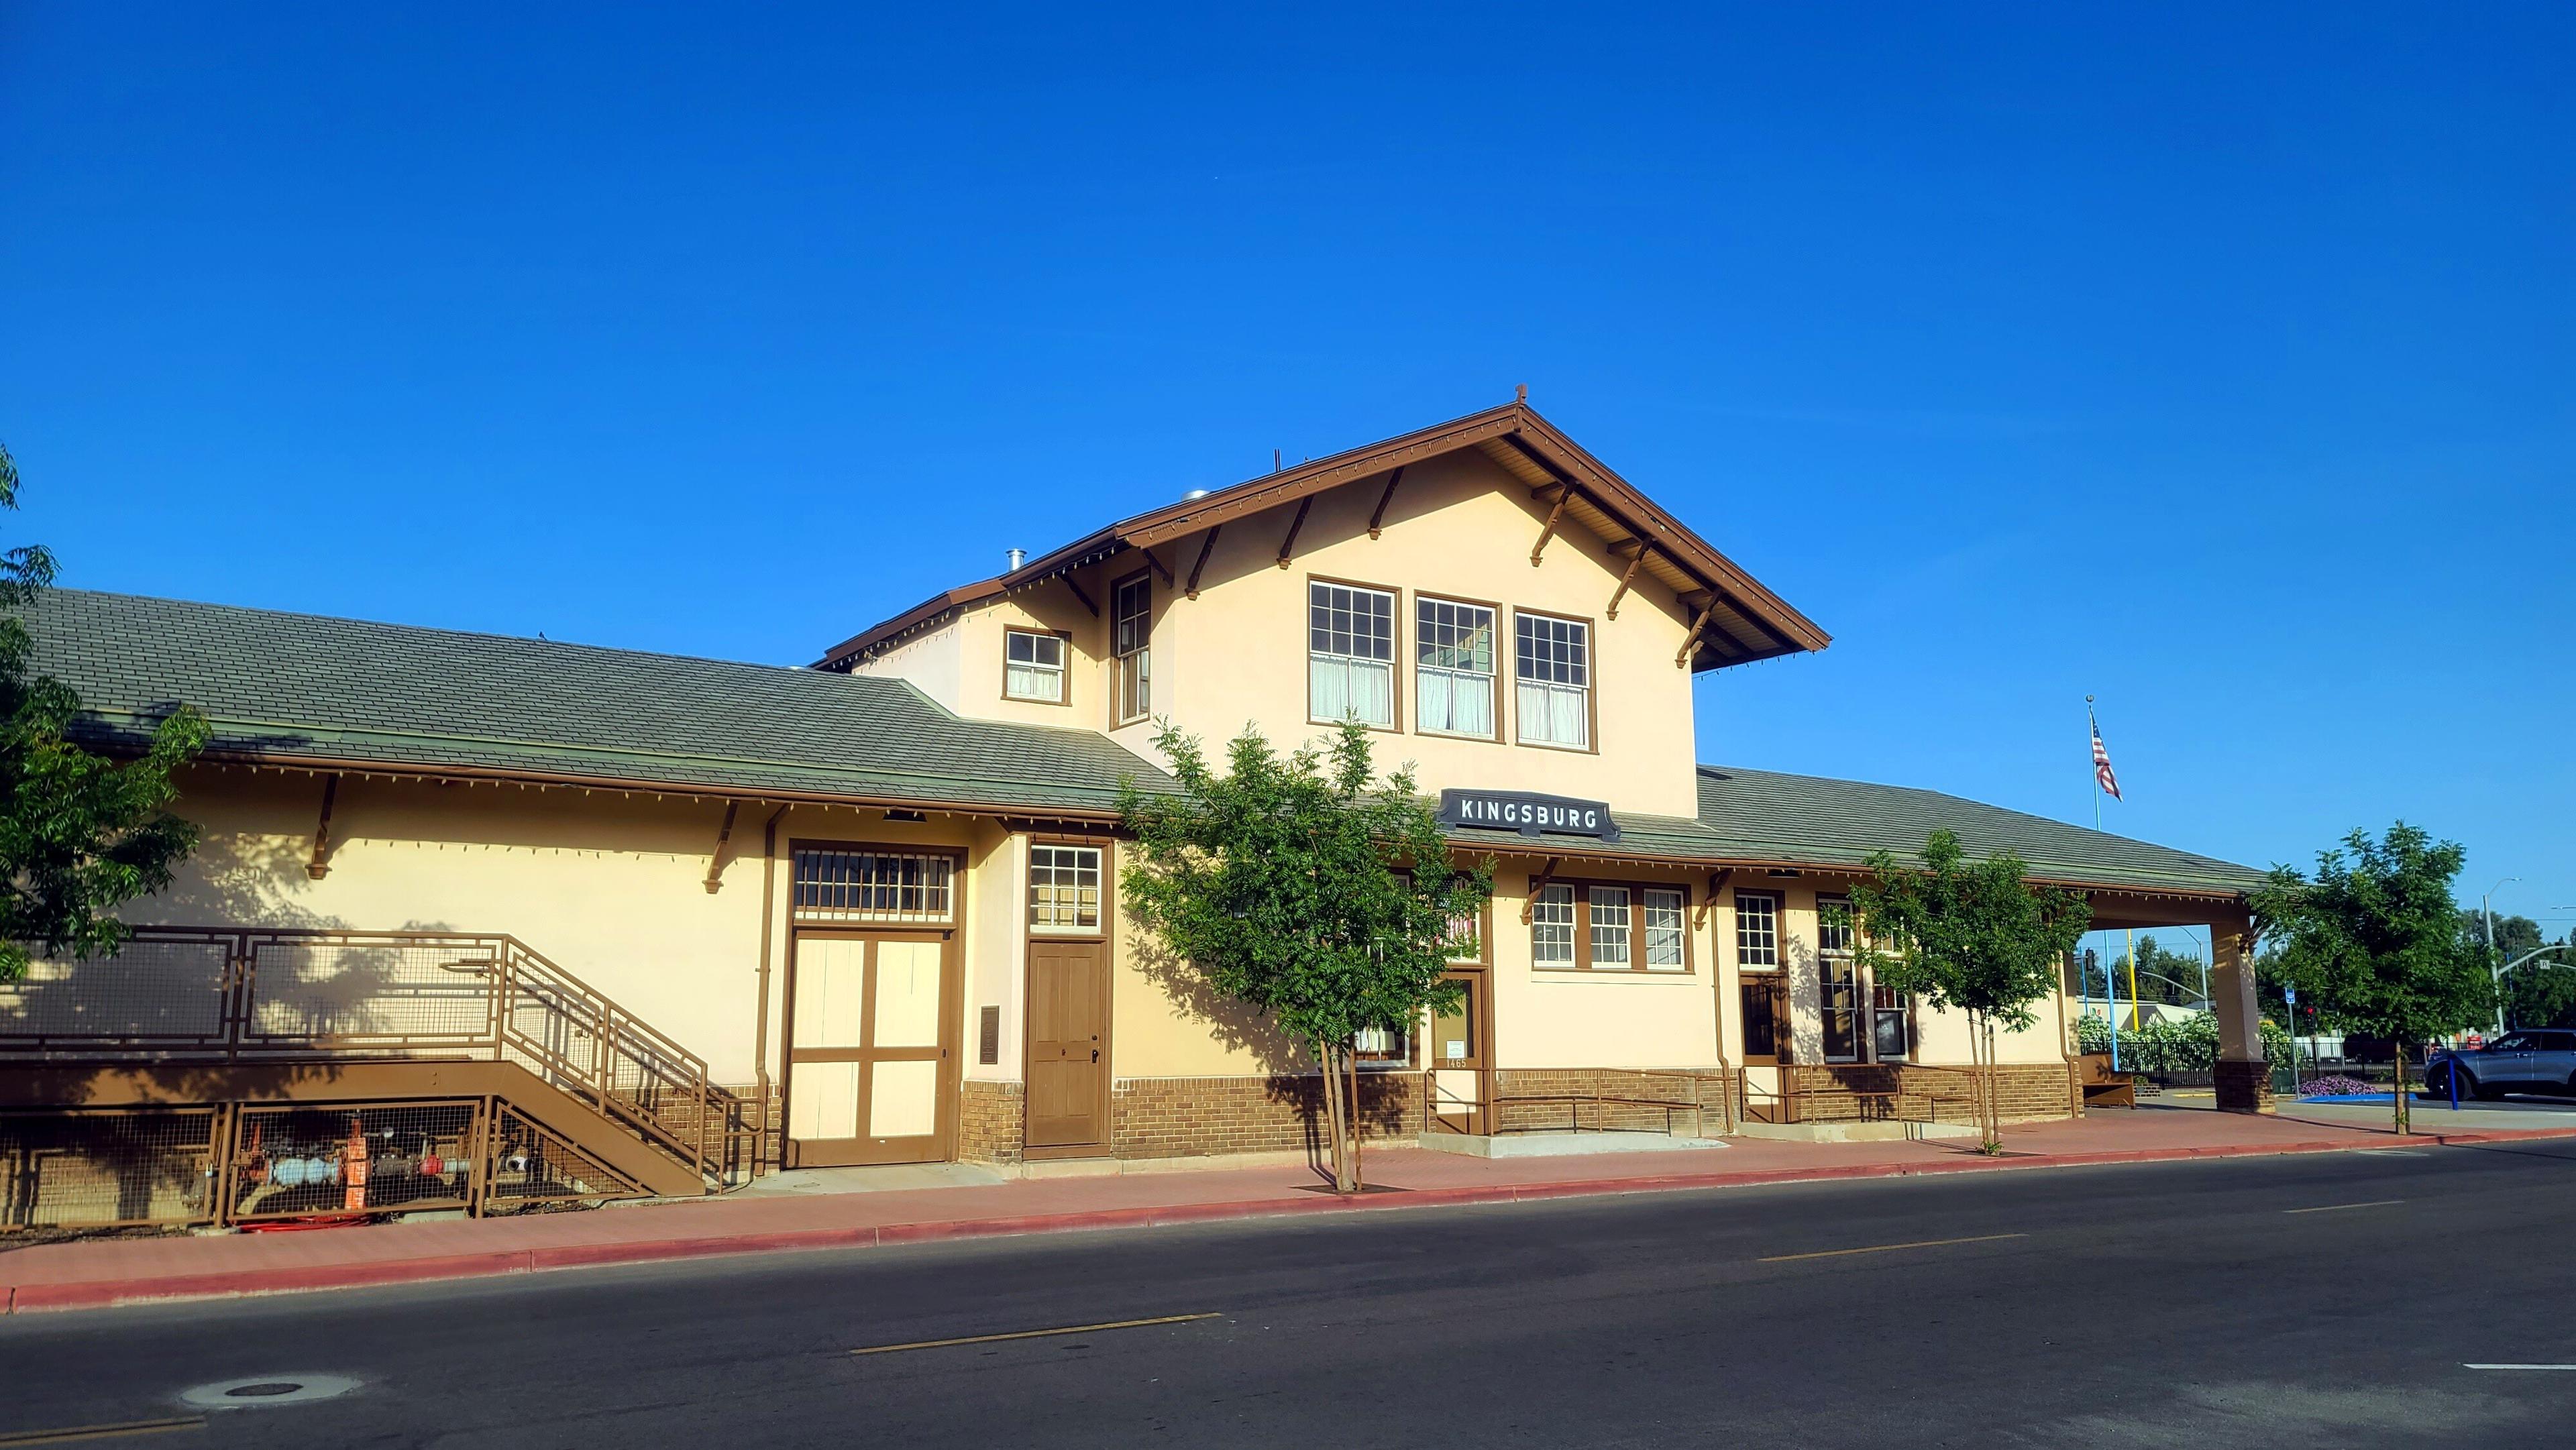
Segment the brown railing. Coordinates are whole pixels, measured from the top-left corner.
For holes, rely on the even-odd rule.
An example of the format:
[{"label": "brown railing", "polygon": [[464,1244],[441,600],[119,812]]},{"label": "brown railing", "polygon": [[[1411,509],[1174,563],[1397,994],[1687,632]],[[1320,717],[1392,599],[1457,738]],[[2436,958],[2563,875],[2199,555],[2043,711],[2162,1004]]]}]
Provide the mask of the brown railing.
[{"label": "brown railing", "polygon": [[[1690,1138],[1704,1137],[1704,1108],[1700,1103],[1591,1093],[1500,1095],[1491,1100],[1494,1108],[1523,1104],[1560,1104],[1567,1109],[1569,1131],[1580,1134],[1586,1131],[1582,1111],[1587,1104],[1594,1109],[1591,1131],[1598,1133],[1619,1132],[1650,1132],[1655,1130],[1607,1124],[1607,1107],[1663,1111],[1664,1124],[1661,1131],[1667,1136],[1682,1136],[1674,1131],[1676,1113],[1690,1114]],[[1495,1133],[1562,1131],[1551,1123],[1510,1125],[1496,1122]]]},{"label": "brown railing", "polygon": [[748,1176],[762,1126],[753,1105],[711,1082],[706,1061],[511,936],[446,932],[142,926],[114,958],[79,964],[36,961],[23,981],[0,987],[0,1060],[100,1058],[185,1062],[347,1057],[461,1058],[515,1063],[722,1186]]}]

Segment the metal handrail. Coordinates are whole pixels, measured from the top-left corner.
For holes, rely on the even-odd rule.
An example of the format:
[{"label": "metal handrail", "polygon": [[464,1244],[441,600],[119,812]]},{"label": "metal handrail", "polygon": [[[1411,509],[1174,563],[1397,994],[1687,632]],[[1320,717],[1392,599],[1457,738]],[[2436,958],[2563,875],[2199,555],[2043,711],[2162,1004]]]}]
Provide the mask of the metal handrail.
[{"label": "metal handrail", "polygon": [[[0,1056],[139,1056],[168,1061],[346,1056],[363,1052],[410,1056],[465,1054],[516,1063],[690,1165],[701,1177],[730,1181],[745,1137],[756,1141],[762,1125],[745,1126],[742,1098],[713,1083],[705,1060],[511,935],[483,933],[148,925],[131,928],[120,964],[0,987]],[[261,957],[320,949],[346,953],[333,974],[288,978],[283,988],[262,996]],[[134,961],[136,947],[167,949],[159,978],[150,963]],[[385,1026],[380,1014],[417,1018]],[[356,977],[354,998],[340,980]]]}]

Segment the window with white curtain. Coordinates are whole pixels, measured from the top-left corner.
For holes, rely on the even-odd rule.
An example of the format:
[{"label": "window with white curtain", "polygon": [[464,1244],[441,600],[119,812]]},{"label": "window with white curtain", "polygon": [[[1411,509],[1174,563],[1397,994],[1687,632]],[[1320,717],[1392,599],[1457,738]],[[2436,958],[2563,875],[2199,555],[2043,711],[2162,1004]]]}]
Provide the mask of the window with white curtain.
[{"label": "window with white curtain", "polygon": [[1141,573],[1114,584],[1112,594],[1112,651],[1115,663],[1114,709],[1116,722],[1122,724],[1148,716],[1151,711],[1150,639],[1152,615],[1150,574]]},{"label": "window with white curtain", "polygon": [[1416,665],[1417,730],[1492,739],[1495,733],[1495,612],[1491,608],[1417,596]]},{"label": "window with white curtain", "polygon": [[1060,704],[1065,702],[1066,671],[1064,654],[1065,642],[1059,635],[1012,629],[1005,629],[1006,652],[1004,693],[1010,699]]},{"label": "window with white curtain", "polygon": [[1310,718],[1317,722],[1338,723],[1349,718],[1380,728],[1394,728],[1394,595],[1389,592],[1348,585],[1315,582],[1310,584]]},{"label": "window with white curtain", "polygon": [[1516,612],[1515,674],[1518,739],[1523,742],[1583,749],[1590,747],[1589,626],[1585,622]]}]

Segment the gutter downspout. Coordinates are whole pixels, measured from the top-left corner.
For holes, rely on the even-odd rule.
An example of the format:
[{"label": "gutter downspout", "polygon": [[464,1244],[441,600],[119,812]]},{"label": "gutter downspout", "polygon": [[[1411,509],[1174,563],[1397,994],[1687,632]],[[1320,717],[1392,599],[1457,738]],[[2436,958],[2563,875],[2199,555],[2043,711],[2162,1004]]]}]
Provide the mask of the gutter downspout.
[{"label": "gutter downspout", "polygon": [[754,1154],[755,1174],[760,1150],[766,1148],[772,1087],[768,1060],[774,909],[775,848],[778,823],[792,806],[783,802],[765,823],[762,909],[757,977],[757,1014],[755,1044],[755,1071],[762,1117],[758,1145]]}]

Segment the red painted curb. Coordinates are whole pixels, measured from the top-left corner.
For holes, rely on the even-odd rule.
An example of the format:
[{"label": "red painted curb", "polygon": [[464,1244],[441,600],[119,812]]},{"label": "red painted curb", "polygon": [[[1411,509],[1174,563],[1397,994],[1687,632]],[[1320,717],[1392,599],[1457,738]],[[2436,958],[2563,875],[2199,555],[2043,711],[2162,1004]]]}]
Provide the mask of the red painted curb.
[{"label": "red painted curb", "polygon": [[555,1247],[389,1261],[102,1281],[19,1285],[1,1295],[7,1313],[78,1309],[155,1300],[188,1299],[387,1285],[733,1255],[875,1246],[1086,1230],[1161,1226],[1305,1214],[1451,1206],[1828,1181],[2350,1151],[2397,1146],[2465,1146],[2494,1142],[2576,1137],[2572,1128],[2377,1137],[1999,1157],[1968,1156],[1914,1163],[1850,1164],[1512,1185],[1446,1187],[1368,1195],[1346,1201],[1323,1195],[928,1222],[868,1228],[835,1228]]}]

